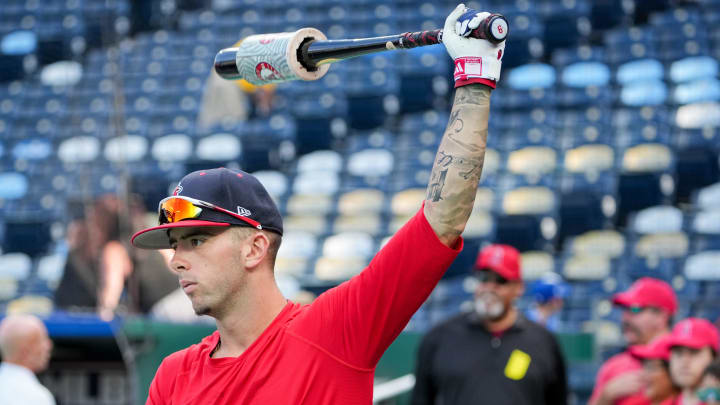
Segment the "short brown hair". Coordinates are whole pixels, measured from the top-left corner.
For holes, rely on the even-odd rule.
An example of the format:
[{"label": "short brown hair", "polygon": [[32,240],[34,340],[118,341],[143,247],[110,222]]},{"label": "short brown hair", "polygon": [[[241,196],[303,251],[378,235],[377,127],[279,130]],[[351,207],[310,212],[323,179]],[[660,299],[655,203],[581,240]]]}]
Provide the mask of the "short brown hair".
[{"label": "short brown hair", "polygon": [[276,232],[254,229],[249,227],[239,226],[233,226],[234,231],[233,233],[238,241],[243,241],[256,232],[262,232],[269,238],[269,244],[267,252],[271,267],[274,269],[277,254],[282,240],[282,236]]}]

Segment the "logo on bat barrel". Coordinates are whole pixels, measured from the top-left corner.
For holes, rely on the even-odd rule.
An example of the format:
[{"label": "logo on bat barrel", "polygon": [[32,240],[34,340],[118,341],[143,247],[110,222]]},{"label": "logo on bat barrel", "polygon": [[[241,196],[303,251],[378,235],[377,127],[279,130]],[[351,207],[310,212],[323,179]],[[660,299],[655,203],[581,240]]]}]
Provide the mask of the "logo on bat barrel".
[{"label": "logo on bat barrel", "polygon": [[262,62],[257,65],[255,69],[256,75],[259,79],[266,81],[275,80],[282,80],[283,77],[273,66],[266,62]]}]

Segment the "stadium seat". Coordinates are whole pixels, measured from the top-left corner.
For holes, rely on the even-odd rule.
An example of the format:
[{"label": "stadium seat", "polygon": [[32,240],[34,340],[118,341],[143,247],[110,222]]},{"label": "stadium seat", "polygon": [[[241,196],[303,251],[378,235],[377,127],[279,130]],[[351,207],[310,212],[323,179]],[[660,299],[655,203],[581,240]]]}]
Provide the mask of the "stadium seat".
[{"label": "stadium seat", "polygon": [[511,173],[528,177],[539,177],[555,171],[556,165],[556,153],[552,148],[546,147],[538,146],[536,147],[527,147],[510,153],[507,160],[507,170]]},{"label": "stadium seat", "polygon": [[394,156],[390,151],[383,149],[369,149],[354,153],[348,157],[347,170],[350,175],[361,177],[369,177],[386,176],[391,172],[394,166]]},{"label": "stadium seat", "polygon": [[528,90],[534,88],[550,88],[556,83],[556,73],[554,67],[550,65],[538,63],[532,63],[514,68],[510,71],[506,79],[507,84],[510,88],[518,90]]},{"label": "stadium seat", "polygon": [[522,277],[525,282],[537,280],[541,278],[546,274],[555,272],[555,259],[551,253],[540,251],[526,251],[521,254],[521,261]]},{"label": "stadium seat", "polygon": [[640,237],[635,244],[633,251],[636,256],[650,259],[675,258],[683,258],[687,253],[689,249],[689,237],[683,232],[673,232],[669,233],[663,233],[651,234]]},{"label": "stadium seat", "polygon": [[353,215],[341,215],[336,217],[332,226],[332,231],[336,233],[359,232],[369,234],[373,236],[379,236],[385,234],[385,224],[382,217],[375,213],[365,213],[367,214]]},{"label": "stadium seat", "polygon": [[151,154],[155,160],[163,162],[183,162],[190,158],[194,149],[192,140],[189,136],[182,134],[169,134],[156,139],[153,143],[151,150]]},{"label": "stadium seat", "polygon": [[315,266],[315,275],[318,279],[325,280],[345,280],[360,272],[367,264],[371,256],[374,252],[375,244],[371,236],[363,233],[343,233],[334,235],[328,237],[323,244],[322,252],[323,256],[318,259]]},{"label": "stadium seat", "polygon": [[706,103],[700,103],[685,105],[678,108],[676,116],[676,123],[679,128],[695,128],[720,127],[720,103],[714,102],[708,102]]},{"label": "stadium seat", "polygon": [[614,230],[592,230],[584,233],[573,238],[569,241],[570,251],[573,255],[584,256],[597,255],[606,257],[613,259],[620,257],[624,254],[626,245],[625,238],[622,234]]},{"label": "stadium seat", "polygon": [[343,161],[342,157],[338,152],[330,150],[318,150],[299,157],[297,161],[297,171],[300,172],[319,171],[338,172],[343,169]]},{"label": "stadium seat", "polygon": [[572,256],[565,260],[562,269],[562,274],[567,280],[574,281],[599,281],[607,279],[610,275],[611,271],[611,263],[609,258],[599,255],[585,255]]},{"label": "stadium seat", "polygon": [[11,152],[14,158],[29,161],[39,161],[51,158],[54,152],[52,143],[49,139],[37,137],[35,138],[25,139],[18,142],[14,145]]},{"label": "stadium seat", "polygon": [[675,187],[675,182],[673,178],[674,166],[674,158],[670,149],[664,145],[648,143],[628,148],[623,155],[622,166],[623,172],[619,178],[618,193],[619,202],[617,218],[619,224],[624,224],[630,212],[661,204],[669,197],[673,195]]},{"label": "stadium seat", "polygon": [[706,56],[702,56],[698,57],[690,57],[675,61],[670,65],[669,77],[673,82],[678,83],[693,81],[700,79],[717,77],[719,69],[718,62],[716,59]]},{"label": "stadium seat", "polygon": [[361,215],[381,213],[385,207],[385,195],[382,191],[375,189],[360,189],[340,194],[338,201],[338,213],[345,215]]},{"label": "stadium seat", "polygon": [[655,43],[656,42],[654,30],[646,27],[638,27],[634,26],[616,29],[606,32],[604,36],[604,40],[606,51],[606,58],[612,64],[620,64],[638,59],[651,58],[657,58],[658,54]]},{"label": "stadium seat", "polygon": [[289,184],[287,176],[282,171],[264,170],[252,173],[266,189],[273,198],[277,204],[280,198],[282,198],[287,192],[289,188]]},{"label": "stadium seat", "polygon": [[306,232],[316,236],[325,235],[328,231],[327,217],[319,215],[289,215],[284,218],[283,224],[284,232]]},{"label": "stadium seat", "polygon": [[664,68],[661,62],[655,59],[639,59],[622,64],[618,67],[616,75],[616,81],[622,85],[628,85],[639,82],[646,81],[658,81],[664,79]]},{"label": "stadium seat", "polygon": [[100,152],[100,142],[97,138],[89,136],[75,136],[62,141],[59,146],[57,153],[60,160],[66,163],[84,163],[94,161],[98,156]]},{"label": "stadium seat", "polygon": [[556,237],[558,226],[556,218],[558,201],[554,192],[546,187],[521,187],[506,192],[502,199],[502,215],[496,219],[496,241],[514,246],[521,251],[546,249]]},{"label": "stadium seat", "polygon": [[489,239],[494,230],[494,222],[493,218],[489,213],[480,211],[474,211],[470,216],[463,232],[463,237],[467,239],[482,239],[486,240]]},{"label": "stadium seat", "polygon": [[195,156],[199,159],[207,161],[222,162],[234,161],[238,160],[243,151],[242,143],[237,136],[229,133],[219,133],[204,137],[198,140],[196,147]]},{"label": "stadium seat", "polygon": [[672,206],[657,206],[643,209],[635,214],[630,220],[630,229],[637,234],[653,234],[662,233],[679,232],[683,230],[683,215],[679,208]]},{"label": "stadium seat", "polygon": [[677,104],[682,105],[703,102],[711,102],[720,100],[720,81],[714,78],[704,78],[679,84],[673,91],[673,101]]},{"label": "stadium seat", "polygon": [[698,212],[692,219],[690,225],[690,230],[692,241],[692,251],[698,251],[716,249],[720,249],[720,211],[716,208],[711,210]]},{"label": "stadium seat", "polygon": [[21,199],[27,194],[29,187],[29,183],[27,177],[21,173],[15,172],[5,172],[0,174],[0,199],[5,200]]},{"label": "stadium seat", "polygon": [[644,80],[646,81],[633,82],[623,86],[620,93],[620,99],[623,104],[636,107],[641,106],[654,106],[661,105],[666,101],[668,94],[667,86],[661,80]]},{"label": "stadium seat", "polygon": [[67,258],[66,254],[56,253],[40,257],[37,263],[36,273],[38,278],[46,283],[49,288],[54,291],[57,287],[62,277],[64,271]]},{"label": "stadium seat", "polygon": [[564,159],[564,170],[569,173],[585,175],[589,181],[596,179],[600,173],[610,170],[614,168],[614,150],[610,146],[601,144],[590,144],[577,147],[566,151]]},{"label": "stadium seat", "polygon": [[717,209],[717,207],[720,207],[720,183],[716,183],[705,187],[699,190],[696,196],[695,201],[698,208],[702,210],[708,210]]},{"label": "stadium seat", "polygon": [[293,182],[293,192],[296,194],[312,194],[331,195],[336,193],[340,186],[340,181],[339,177],[336,173],[321,171],[315,172],[302,172],[296,176]]},{"label": "stadium seat", "polygon": [[9,314],[13,314],[32,313],[32,314],[48,316],[52,313],[54,306],[52,300],[46,296],[32,295],[24,295],[11,301],[7,304],[6,313]]},{"label": "stadium seat", "polygon": [[276,264],[276,271],[281,274],[300,276],[304,275],[309,267],[312,259],[317,252],[318,246],[316,237],[310,233],[298,231],[290,231],[283,234],[283,240],[277,255]]},{"label": "stadium seat", "polygon": [[301,193],[291,194],[286,203],[285,211],[291,215],[326,215],[332,213],[335,208],[335,203],[332,197],[328,194],[314,193],[309,193],[305,194]]},{"label": "stadium seat", "polygon": [[59,61],[43,67],[40,73],[40,79],[43,84],[49,86],[72,86],[76,84],[81,80],[83,73],[83,69],[81,64],[75,61]]},{"label": "stadium seat", "polygon": [[126,136],[117,137],[110,139],[106,142],[104,150],[104,157],[109,161],[114,163],[135,162],[139,161],[145,157],[148,147],[148,141],[145,137],[134,135],[124,135]]},{"label": "stadium seat", "polygon": [[0,42],[0,68],[3,73],[1,82],[10,81],[21,79],[28,73],[23,62],[25,57],[36,52],[38,45],[38,37],[32,30],[17,30],[3,36]]},{"label": "stadium seat", "polygon": [[0,255],[0,278],[9,279],[20,281],[27,279],[30,275],[32,268],[32,260],[26,253],[16,252],[9,252],[4,254]]},{"label": "stadium seat", "polygon": [[708,250],[688,256],[683,269],[684,274],[689,280],[718,281],[720,280],[720,272],[718,272],[718,266],[720,263],[720,250]]},{"label": "stadium seat", "polygon": [[564,68],[561,75],[561,83],[569,87],[584,88],[590,86],[603,86],[607,85],[610,79],[610,70],[607,65],[599,62],[576,62]]}]

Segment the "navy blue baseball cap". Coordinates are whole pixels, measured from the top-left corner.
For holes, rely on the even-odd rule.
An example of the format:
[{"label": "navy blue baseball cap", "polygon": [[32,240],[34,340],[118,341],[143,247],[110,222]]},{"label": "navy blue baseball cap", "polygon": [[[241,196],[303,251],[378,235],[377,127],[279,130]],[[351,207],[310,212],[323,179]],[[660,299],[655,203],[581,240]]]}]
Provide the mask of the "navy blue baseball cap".
[{"label": "navy blue baseball cap", "polygon": [[160,202],[158,210],[160,225],[134,233],[130,242],[138,248],[151,249],[170,249],[169,229],[181,227],[200,227],[215,226],[219,227],[240,226],[252,227],[259,230],[268,230],[282,235],[283,229],[281,216],[274,202],[262,184],[249,173],[222,168],[217,168],[192,172],[184,177],[178,184],[171,195]]}]

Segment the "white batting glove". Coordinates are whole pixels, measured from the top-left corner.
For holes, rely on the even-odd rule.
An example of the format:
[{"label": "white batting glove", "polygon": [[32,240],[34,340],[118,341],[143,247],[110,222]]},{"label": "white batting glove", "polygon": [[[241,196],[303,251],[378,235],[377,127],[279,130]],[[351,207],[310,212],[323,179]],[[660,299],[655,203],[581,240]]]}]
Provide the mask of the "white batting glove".
[{"label": "white batting glove", "polygon": [[454,79],[456,88],[471,83],[482,83],[494,88],[500,77],[502,59],[504,55],[505,41],[496,45],[484,39],[468,38],[473,29],[477,28],[483,20],[488,17],[490,13],[467,9],[463,4],[459,4],[446,19],[443,31],[442,40],[449,54],[453,59],[455,63]]}]

